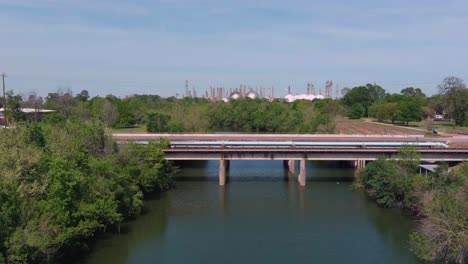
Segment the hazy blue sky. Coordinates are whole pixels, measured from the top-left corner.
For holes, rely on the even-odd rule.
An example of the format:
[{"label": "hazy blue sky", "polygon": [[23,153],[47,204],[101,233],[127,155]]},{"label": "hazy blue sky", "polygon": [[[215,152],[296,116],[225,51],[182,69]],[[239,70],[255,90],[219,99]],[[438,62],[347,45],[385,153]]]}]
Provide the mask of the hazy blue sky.
[{"label": "hazy blue sky", "polygon": [[341,85],[350,87],[375,81],[391,92],[398,92],[406,86],[420,87],[428,94],[435,94],[437,84],[449,74],[468,80],[468,1],[441,0],[437,1],[424,0],[360,1],[238,0],[234,1],[144,0],[132,1],[104,0],[0,0],[0,71],[8,73],[7,86],[19,93],[27,94],[33,90],[43,96],[61,86],[70,87],[76,93],[83,89],[89,90],[92,96],[112,93],[120,96],[137,93],[154,93],[167,96],[182,92],[186,79],[200,91],[210,86],[238,87],[240,83],[255,86],[274,86],[277,92],[283,94],[289,84],[296,93],[305,91],[307,82],[313,82],[317,87],[323,86],[328,78]]}]

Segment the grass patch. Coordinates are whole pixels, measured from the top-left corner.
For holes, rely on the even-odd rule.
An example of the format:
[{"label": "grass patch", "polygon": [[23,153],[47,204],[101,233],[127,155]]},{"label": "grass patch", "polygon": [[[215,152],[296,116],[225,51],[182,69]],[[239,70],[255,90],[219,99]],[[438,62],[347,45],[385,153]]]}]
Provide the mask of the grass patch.
[{"label": "grass patch", "polygon": [[[460,127],[456,126],[454,121],[432,121],[431,125],[432,125],[433,128],[438,128],[440,133],[441,132],[459,134],[468,134],[468,127]],[[410,122],[410,125],[424,129],[428,128],[427,127],[427,122],[429,121],[424,120],[420,122]]]},{"label": "grass patch", "polygon": [[111,133],[117,133],[128,134],[143,133],[147,133],[146,129],[146,125],[142,124],[140,124],[135,127],[127,128],[113,128],[111,129]]}]

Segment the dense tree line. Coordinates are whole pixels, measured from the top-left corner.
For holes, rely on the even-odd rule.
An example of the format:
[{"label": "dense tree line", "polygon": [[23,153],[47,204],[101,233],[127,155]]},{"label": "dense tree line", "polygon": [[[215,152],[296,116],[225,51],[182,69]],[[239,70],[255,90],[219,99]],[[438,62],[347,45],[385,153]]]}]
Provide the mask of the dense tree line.
[{"label": "dense tree line", "polygon": [[[60,89],[44,98],[38,97],[34,94],[24,98],[10,91],[7,95],[8,99],[8,114],[12,120],[24,120],[25,116],[20,110],[21,107],[36,107],[56,110],[64,116],[77,118],[83,121],[99,120],[110,128],[129,128],[145,124],[149,132],[207,132],[226,131],[249,132],[269,132],[332,133],[334,129],[334,116],[344,115],[351,119],[358,119],[364,117],[372,117],[380,121],[408,124],[413,121],[418,121],[439,114],[444,114],[445,118],[454,120],[457,126],[468,126],[468,90],[462,79],[455,77],[446,77],[439,86],[439,93],[428,98],[419,88],[409,87],[402,89],[400,93],[387,93],[383,87],[373,84],[343,89],[344,98],[337,100],[332,99],[310,101],[300,100],[290,104],[278,98],[272,101],[244,99],[232,101],[228,103],[211,101],[203,98],[163,98],[157,95],[133,95],[121,98],[112,95],[91,97],[85,89],[74,96],[70,89]],[[330,109],[321,110],[325,107]]]},{"label": "dense tree line", "polygon": [[420,258],[427,261],[447,261],[457,263],[466,263],[468,257],[468,161],[463,162],[450,172],[445,165],[440,166],[436,171],[425,176],[418,173],[418,165],[420,161],[420,156],[413,147],[403,148],[397,160],[380,159],[367,165],[365,169],[360,172],[354,183],[354,188],[363,189],[380,205],[386,207],[395,207],[408,209],[420,217],[418,230],[410,235],[410,244],[413,252]]},{"label": "dense tree line", "polygon": [[444,79],[439,86],[439,94],[427,98],[420,88],[408,87],[403,89],[400,94],[394,94],[386,93],[383,88],[375,84],[368,84],[365,86],[360,86],[347,90],[342,100],[342,102],[345,107],[347,117],[354,119],[358,119],[362,117],[372,117],[376,118],[380,121],[403,122],[407,124],[412,121],[419,121],[424,118],[431,117],[437,114],[444,114],[447,119],[453,119],[458,126],[468,126],[468,90],[462,79],[452,76]]},{"label": "dense tree line", "polygon": [[[234,101],[228,104],[220,102],[214,105],[208,113],[209,126],[211,130],[218,131],[251,132],[271,132],[324,133],[333,133],[335,128],[334,125],[333,117],[341,111],[339,104],[331,100],[318,101],[314,102],[300,100],[292,103],[288,103],[280,101],[256,100],[251,99]],[[328,111],[328,107],[332,108],[335,107],[334,112]]]},{"label": "dense tree line", "polygon": [[0,191],[0,263],[55,263],[70,255],[86,249],[88,240],[99,233],[109,231],[118,231],[121,223],[140,214],[143,203],[143,198],[146,193],[165,190],[171,187],[173,168],[164,158],[163,148],[168,142],[152,143],[145,145],[126,145],[119,148],[106,134],[104,126],[94,122],[85,123],[56,114],[48,117],[41,123],[21,123],[12,128],[0,130]]},{"label": "dense tree line", "polygon": [[[328,99],[311,102],[302,100],[292,103],[288,103],[282,100],[255,100],[247,99],[230,101],[230,103],[216,102],[201,98],[189,98],[177,99],[173,97],[165,98],[155,95],[134,95],[123,98],[112,96],[90,98],[86,90],[74,96],[71,91],[64,91],[60,90],[54,93],[50,93],[45,99],[39,98],[43,108],[56,110],[65,117],[73,117],[85,122],[97,120],[112,128],[128,128],[144,124],[149,132],[209,132],[224,131],[247,132],[267,132],[334,133],[334,117],[342,113],[342,107],[339,101]],[[24,102],[20,96],[16,96],[16,100],[12,97],[8,99],[10,103],[16,102],[18,111],[21,106],[30,106],[29,100]],[[21,116],[17,116],[16,121],[25,119]]]}]

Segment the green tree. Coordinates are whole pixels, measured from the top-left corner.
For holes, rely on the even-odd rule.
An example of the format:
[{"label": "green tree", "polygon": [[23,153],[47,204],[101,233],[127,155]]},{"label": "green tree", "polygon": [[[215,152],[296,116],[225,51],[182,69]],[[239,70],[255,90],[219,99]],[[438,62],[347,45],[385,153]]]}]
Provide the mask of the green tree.
[{"label": "green tree", "polygon": [[451,76],[444,79],[440,85],[438,86],[440,95],[443,95],[445,107],[445,111],[448,116],[454,118],[456,121],[457,125],[464,125],[465,123],[466,104],[468,92],[466,92],[467,88],[462,78]]},{"label": "green tree", "polygon": [[[343,112],[342,106],[339,101],[330,99],[325,99],[321,100],[316,100],[313,102],[314,110],[316,110],[323,114],[328,114],[334,117],[337,116],[341,115]],[[305,108],[304,106],[304,110],[303,112],[307,110],[308,104]]]},{"label": "green tree", "polygon": [[385,207],[398,207],[412,209],[417,205],[417,199],[414,194],[419,187],[423,186],[427,186],[427,180],[421,175],[415,172],[419,162],[420,155],[413,146],[402,147],[397,160],[389,160],[384,158],[380,158],[376,161],[369,163],[364,170],[360,172],[354,185],[355,188],[363,188],[379,204]]},{"label": "green tree", "polygon": [[83,90],[76,96],[78,100],[78,101],[82,102],[86,102],[89,99],[90,95],[89,97],[89,92],[87,90]]},{"label": "green tree", "polygon": [[468,196],[468,162],[464,162],[451,172],[447,171],[446,168],[430,174],[430,181],[437,182],[423,192],[419,200],[419,206],[424,217],[420,222],[418,230],[410,235],[410,239],[411,249],[418,257],[427,261],[441,261],[453,263],[465,263],[468,259],[468,247],[467,243],[468,239],[468,206],[467,202]]},{"label": "green tree", "polygon": [[170,120],[170,116],[162,113],[156,112],[151,112],[146,115],[146,127],[148,132],[169,132],[169,127],[168,125]]},{"label": "green tree", "polygon": [[366,87],[368,88],[369,94],[373,102],[379,101],[383,99],[384,99],[385,95],[386,94],[384,89],[380,86],[376,84],[367,84]]},{"label": "green tree", "polygon": [[468,89],[463,89],[465,90],[455,91],[449,96],[451,96],[450,103],[453,110],[452,114],[455,121],[456,125],[461,126],[468,126]]},{"label": "green tree", "polygon": [[419,165],[421,162],[421,154],[417,149],[415,146],[409,145],[405,145],[407,146],[402,146],[398,155],[398,164],[408,173],[414,173],[418,172]]},{"label": "green tree", "polygon": [[419,97],[423,98],[427,96],[422,92],[420,88],[408,87],[401,90],[401,94],[408,97]]},{"label": "green tree", "polygon": [[432,109],[433,109],[436,114],[443,114],[445,110],[445,102],[444,95],[438,94],[437,94],[428,98],[427,102],[427,106]]},{"label": "green tree", "polygon": [[359,119],[364,116],[365,116],[365,111],[364,107],[360,104],[356,104],[352,106],[348,113],[348,118],[353,119]]},{"label": "green tree", "polygon": [[[364,110],[362,114],[360,114],[358,118],[362,116],[368,116],[368,109],[372,104],[374,100],[373,96],[379,97],[378,87],[374,94],[371,96],[368,86],[358,86],[360,87],[355,87],[348,92],[342,99],[344,104],[348,109],[348,110],[356,113],[362,108]],[[356,118],[357,114],[352,114],[353,117]],[[357,107],[356,105],[360,105],[362,107]]]},{"label": "green tree", "polygon": [[75,119],[60,119],[54,118],[41,123],[32,123],[20,124],[10,129],[0,130],[0,151],[4,155],[0,155],[0,252],[7,263],[51,263],[62,262],[64,257],[86,247],[86,241],[97,234],[115,228],[123,221],[139,214],[143,205],[144,193],[165,190],[171,187],[174,169],[170,163],[164,159],[163,148],[168,146],[166,141],[135,147],[131,144],[124,147],[133,148],[131,152],[117,149],[107,136],[103,126],[98,122],[84,124]]},{"label": "green tree", "polygon": [[74,105],[75,105],[76,101],[74,100],[73,93],[70,88],[64,88],[60,87],[57,91],[53,93],[49,93],[47,97],[45,99],[44,107],[48,109],[51,109],[59,111],[62,114],[68,117],[72,114],[72,110]]},{"label": "green tree", "polygon": [[422,106],[419,100],[411,98],[408,98],[398,103],[398,109],[400,113],[399,117],[400,117],[402,121],[406,122],[406,125],[408,125],[410,121],[419,121],[421,120],[423,115],[423,111]]},{"label": "green tree", "polygon": [[399,109],[398,104],[399,103],[391,102],[377,102],[379,103],[374,103],[369,109],[369,116],[375,117],[376,118],[380,121],[389,120],[393,123],[397,120],[401,120],[401,109]]},{"label": "green tree", "polygon": [[6,93],[7,101],[7,113],[9,121],[10,122],[15,121],[13,122],[17,122],[25,120],[25,115],[22,111],[21,104],[23,100],[21,96],[19,95],[15,95],[12,90],[11,90]]}]

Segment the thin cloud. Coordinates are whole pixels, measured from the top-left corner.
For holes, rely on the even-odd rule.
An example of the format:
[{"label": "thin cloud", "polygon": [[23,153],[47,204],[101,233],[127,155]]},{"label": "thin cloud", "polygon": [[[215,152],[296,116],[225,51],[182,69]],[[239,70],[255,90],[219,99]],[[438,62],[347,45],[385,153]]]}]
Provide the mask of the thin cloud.
[{"label": "thin cloud", "polygon": [[[149,87],[155,87],[150,91],[166,96],[183,87],[184,80],[189,78],[200,89],[212,85],[236,87],[241,83],[269,86],[274,85],[280,91],[288,85],[303,87],[307,81],[319,85],[330,79],[343,83],[364,83],[372,81],[386,81],[396,91],[402,90],[391,80],[428,80],[420,86],[429,94],[435,91],[435,84],[449,73],[467,78],[468,56],[464,46],[468,39],[460,30],[468,26],[468,19],[456,13],[452,16],[445,13],[452,4],[438,12],[435,7],[414,3],[409,7],[395,5],[392,9],[374,3],[368,7],[366,3],[344,5],[330,1],[311,4],[307,1],[239,2],[200,1],[162,1],[147,3],[137,1],[133,3],[88,0],[84,1],[24,0],[10,1],[0,0],[0,24],[9,24],[3,31],[5,37],[0,44],[0,70],[9,73],[9,87],[25,92],[34,89],[43,94],[62,84],[72,86],[75,90],[83,88],[104,94],[112,93],[113,89],[121,95],[138,92],[138,86],[144,91]],[[90,18],[80,14],[82,10],[100,15]],[[410,12],[419,6],[426,11]],[[460,11],[468,5],[458,2]],[[25,12],[22,8],[29,8],[38,12]],[[44,10],[53,11],[49,19]],[[368,12],[362,12],[363,5]]]},{"label": "thin cloud", "polygon": [[119,15],[133,15],[131,16],[145,15],[149,15],[149,10],[142,5],[138,5],[138,4],[120,1],[92,0],[69,1],[59,0],[13,0],[15,1],[7,0],[0,0],[0,7],[18,8],[17,9],[23,8],[39,10],[66,11],[70,11],[74,12],[79,11],[84,11],[100,13],[111,13]]}]

